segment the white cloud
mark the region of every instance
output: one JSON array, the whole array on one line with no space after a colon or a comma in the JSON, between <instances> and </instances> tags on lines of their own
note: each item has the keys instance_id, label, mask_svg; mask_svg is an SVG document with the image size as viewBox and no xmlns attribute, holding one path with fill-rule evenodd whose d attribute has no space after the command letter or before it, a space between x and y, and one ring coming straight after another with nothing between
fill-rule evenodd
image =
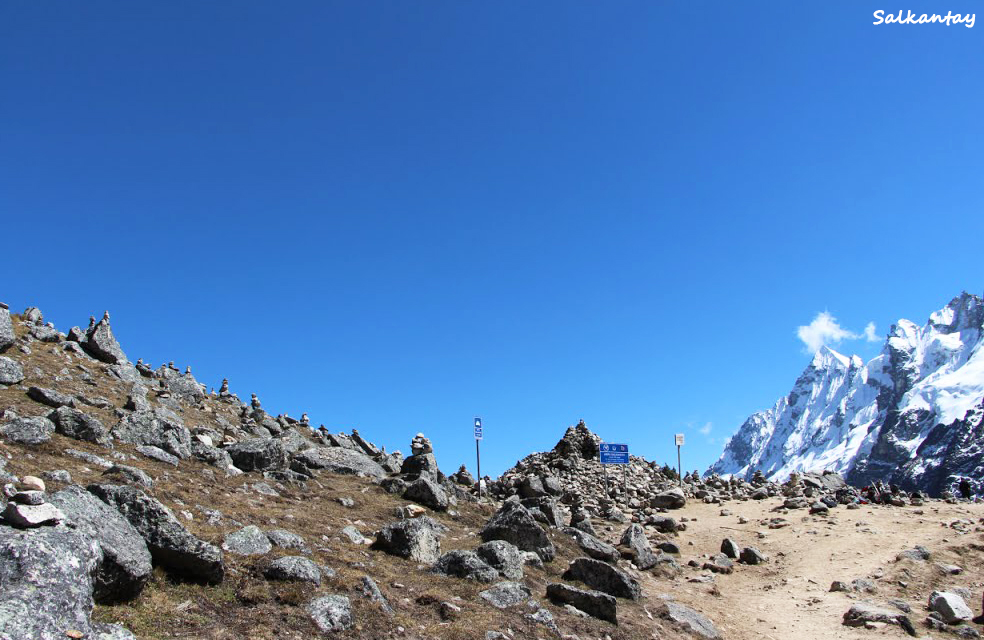
<instances>
[{"instance_id":1,"label":"white cloud","mask_svg":"<svg viewBox=\"0 0 984 640\"><path fill-rule=\"evenodd\" d=\"M878 342L880 339L876 332L876 326L874 322L869 322L866 326L863 334L865 339L869 342Z\"/></svg>"},{"instance_id":2,"label":"white cloud","mask_svg":"<svg viewBox=\"0 0 984 640\"><path fill-rule=\"evenodd\" d=\"M712 422L708 422L699 428L699 432L704 435L707 436L705 435L711 434L710 433L712 429Z\"/></svg>"},{"instance_id":3,"label":"white cloud","mask_svg":"<svg viewBox=\"0 0 984 640\"><path fill-rule=\"evenodd\" d=\"M857 334L840 326L835 318L828 311L818 313L809 325L798 327L797 335L804 344L809 352L815 352L825 345L836 344L846 339L857 339L861 337Z\"/></svg>"},{"instance_id":4,"label":"white cloud","mask_svg":"<svg viewBox=\"0 0 984 640\"><path fill-rule=\"evenodd\" d=\"M869 322L866 326L863 333L859 334L840 326L836 318L829 312L825 311L817 314L813 321L808 325L798 327L797 335L804 344L806 350L810 353L815 352L825 345L835 345L845 340L852 340L865 339L870 342L877 342L881 339L876 333L876 326L874 322Z\"/></svg>"}]
</instances>

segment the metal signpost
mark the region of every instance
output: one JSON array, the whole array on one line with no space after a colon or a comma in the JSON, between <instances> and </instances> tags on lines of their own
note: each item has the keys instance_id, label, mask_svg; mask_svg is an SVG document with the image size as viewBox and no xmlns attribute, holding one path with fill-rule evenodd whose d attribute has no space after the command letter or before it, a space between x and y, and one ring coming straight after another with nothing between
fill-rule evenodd
<instances>
[{"instance_id":1,"label":"metal signpost","mask_svg":"<svg viewBox=\"0 0 984 640\"><path fill-rule=\"evenodd\" d=\"M605 475L606 487L606 495L609 491L608 485L607 464L623 465L623 490L627 493L627 484L626 469L629 464L629 452L627 444L600 443L600 463L602 464Z\"/></svg>"},{"instance_id":2,"label":"metal signpost","mask_svg":"<svg viewBox=\"0 0 984 640\"><path fill-rule=\"evenodd\" d=\"M681 448L684 444L684 434L675 434L675 443L677 447L678 451L678 480L681 487L682 487L682 475L681 452Z\"/></svg>"},{"instance_id":3,"label":"metal signpost","mask_svg":"<svg viewBox=\"0 0 984 640\"><path fill-rule=\"evenodd\" d=\"M483 432L482 421L480 417L474 417L474 435L476 443L476 461L477 471L478 493L479 500L482 496L482 480L480 462L480 450L479 443L483 437Z\"/></svg>"}]
</instances>

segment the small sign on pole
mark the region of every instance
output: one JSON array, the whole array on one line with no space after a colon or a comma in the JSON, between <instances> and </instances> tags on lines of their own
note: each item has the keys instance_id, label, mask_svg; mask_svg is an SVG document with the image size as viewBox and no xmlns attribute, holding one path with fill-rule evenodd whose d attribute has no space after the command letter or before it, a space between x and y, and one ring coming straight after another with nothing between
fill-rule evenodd
<instances>
[{"instance_id":1,"label":"small sign on pole","mask_svg":"<svg viewBox=\"0 0 984 640\"><path fill-rule=\"evenodd\" d=\"M483 438L483 432L482 419L479 417L474 417L474 434L476 445L476 465L478 488L478 496L480 500L482 496L482 478L480 464L480 442Z\"/></svg>"},{"instance_id":2,"label":"small sign on pole","mask_svg":"<svg viewBox=\"0 0 984 640\"><path fill-rule=\"evenodd\" d=\"M681 487L682 485L682 471L681 452L681 448L684 444L684 434L680 433L681 434L675 434L675 443L677 447L678 451L678 480Z\"/></svg>"}]
</instances>

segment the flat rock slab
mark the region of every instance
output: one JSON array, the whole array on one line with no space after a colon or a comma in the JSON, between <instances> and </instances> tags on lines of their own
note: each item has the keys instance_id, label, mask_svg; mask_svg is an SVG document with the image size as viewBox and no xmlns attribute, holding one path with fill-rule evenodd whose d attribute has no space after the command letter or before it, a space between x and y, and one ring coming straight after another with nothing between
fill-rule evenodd
<instances>
[{"instance_id":1,"label":"flat rock slab","mask_svg":"<svg viewBox=\"0 0 984 640\"><path fill-rule=\"evenodd\" d=\"M530 589L521 583L509 581L504 581L496 584L488 590L482 591L479 595L490 604L496 608L503 609L528 601L532 596Z\"/></svg>"},{"instance_id":2,"label":"flat rock slab","mask_svg":"<svg viewBox=\"0 0 984 640\"><path fill-rule=\"evenodd\" d=\"M711 620L702 614L686 606L668 600L662 606L659 613L660 617L670 621L675 625L698 637L708 640L720 640L721 636Z\"/></svg>"},{"instance_id":3,"label":"flat rock slab","mask_svg":"<svg viewBox=\"0 0 984 640\"><path fill-rule=\"evenodd\" d=\"M55 425L45 417L23 417L11 420L0 425L0 436L15 443L31 445L38 445L48 441L55 431Z\"/></svg>"},{"instance_id":4,"label":"flat rock slab","mask_svg":"<svg viewBox=\"0 0 984 640\"><path fill-rule=\"evenodd\" d=\"M599 591L579 589L562 583L547 584L546 596L554 603L561 606L568 605L593 617L617 624L617 608L616 599L612 596Z\"/></svg>"},{"instance_id":5,"label":"flat rock slab","mask_svg":"<svg viewBox=\"0 0 984 640\"><path fill-rule=\"evenodd\" d=\"M900 625L909 635L916 636L916 631L908 617L898 611L879 607L869 603L855 603L843 616L843 624L847 626L859 627L864 626L868 623L882 623Z\"/></svg>"},{"instance_id":6,"label":"flat rock slab","mask_svg":"<svg viewBox=\"0 0 984 640\"><path fill-rule=\"evenodd\" d=\"M340 474L355 475L378 478L383 478L387 475L384 469L372 459L360 452L353 450L336 447L313 447L299 452L292 457L292 466L297 465L304 469L318 469Z\"/></svg>"}]
</instances>

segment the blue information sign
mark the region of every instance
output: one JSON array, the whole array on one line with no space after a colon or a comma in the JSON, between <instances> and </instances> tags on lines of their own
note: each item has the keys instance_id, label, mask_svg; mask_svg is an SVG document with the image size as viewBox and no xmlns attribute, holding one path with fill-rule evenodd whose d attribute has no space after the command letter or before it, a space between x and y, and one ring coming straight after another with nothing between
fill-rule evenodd
<instances>
[{"instance_id":1,"label":"blue information sign","mask_svg":"<svg viewBox=\"0 0 984 640\"><path fill-rule=\"evenodd\" d=\"M481 418L476 417L474 424L474 431L475 439L479 440L483 439L483 430Z\"/></svg>"},{"instance_id":2,"label":"blue information sign","mask_svg":"<svg viewBox=\"0 0 984 640\"><path fill-rule=\"evenodd\" d=\"M625 465L629 464L629 452L627 444L600 443L600 460L601 464L621 464Z\"/></svg>"}]
</instances>

